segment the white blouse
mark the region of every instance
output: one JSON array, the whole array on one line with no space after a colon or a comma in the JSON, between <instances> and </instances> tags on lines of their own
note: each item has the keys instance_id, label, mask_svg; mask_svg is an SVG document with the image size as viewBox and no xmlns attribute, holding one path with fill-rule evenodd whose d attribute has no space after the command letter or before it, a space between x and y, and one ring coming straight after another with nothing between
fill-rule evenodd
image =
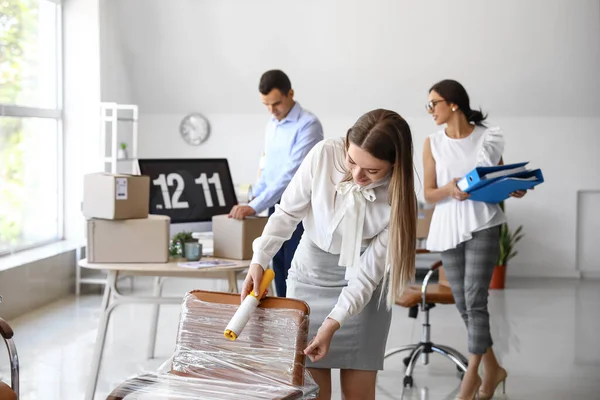
<instances>
[{"instance_id":1,"label":"white blouse","mask_svg":"<svg viewBox=\"0 0 600 400\"><path fill-rule=\"evenodd\" d=\"M442 187L453 179L462 177L476 167L497 165L501 159L505 144L502 131L496 127L487 128L476 126L473 132L467 137L458 139L448 137L443 129L429 136L432 154L436 164L436 177L437 187ZM436 203L430 226L426 246L429 251L442 251L453 248L459 244L472 238L472 232L481 230L504 223L506 219L499 205L469 200L460 201L450 197Z\"/></svg>"},{"instance_id":2,"label":"white blouse","mask_svg":"<svg viewBox=\"0 0 600 400\"><path fill-rule=\"evenodd\" d=\"M334 308L328 316L343 325L346 319L359 313L366 306L384 275L386 268L390 207L388 199L389 177L364 187L351 182L341 182L345 174L345 144L343 138L320 141L308 154L282 196L280 203L266 225L262 235L253 242L254 257L251 262L266 267L285 241L289 239L299 222L303 222L306 236L321 249L332 254L340 254L340 265L347 267L346 278L349 284L344 287ZM360 255L361 248L366 250Z\"/></svg>"}]
</instances>

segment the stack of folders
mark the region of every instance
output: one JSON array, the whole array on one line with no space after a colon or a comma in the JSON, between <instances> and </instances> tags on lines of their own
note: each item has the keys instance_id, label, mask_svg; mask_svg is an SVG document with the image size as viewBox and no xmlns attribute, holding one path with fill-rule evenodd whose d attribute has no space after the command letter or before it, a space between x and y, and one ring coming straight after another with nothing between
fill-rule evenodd
<instances>
[{"instance_id":1,"label":"stack of folders","mask_svg":"<svg viewBox=\"0 0 600 400\"><path fill-rule=\"evenodd\" d=\"M544 182L542 171L539 169L530 170L526 168L527 162L489 167L477 167L460 180L458 181L457 186L463 191L470 194L470 200L496 204L508 198L512 192L519 190L527 190Z\"/></svg>"}]
</instances>

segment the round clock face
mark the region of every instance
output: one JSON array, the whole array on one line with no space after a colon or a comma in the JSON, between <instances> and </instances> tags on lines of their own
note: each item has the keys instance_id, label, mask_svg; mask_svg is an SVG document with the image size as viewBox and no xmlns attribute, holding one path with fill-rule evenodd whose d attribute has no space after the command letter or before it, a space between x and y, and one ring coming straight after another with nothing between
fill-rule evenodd
<instances>
[{"instance_id":1,"label":"round clock face","mask_svg":"<svg viewBox=\"0 0 600 400\"><path fill-rule=\"evenodd\" d=\"M182 121L180 125L180 133L183 139L190 145L200 145L208 139L210 131L209 123L205 117L198 113L193 113L186 116Z\"/></svg>"}]
</instances>

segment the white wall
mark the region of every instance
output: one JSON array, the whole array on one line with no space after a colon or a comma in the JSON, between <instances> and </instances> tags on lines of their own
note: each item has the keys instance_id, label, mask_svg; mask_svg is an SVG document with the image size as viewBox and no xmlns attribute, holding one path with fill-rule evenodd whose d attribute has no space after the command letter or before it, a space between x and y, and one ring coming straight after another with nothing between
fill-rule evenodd
<instances>
[{"instance_id":1,"label":"white wall","mask_svg":"<svg viewBox=\"0 0 600 400\"><path fill-rule=\"evenodd\" d=\"M118 3L112 0L99 0L99 8L98 12L100 31L99 30L101 74L101 99L105 102L114 102L128 104L133 101L131 90L129 75L124 59L124 54L118 26L118 20L113 16L118 15Z\"/></svg>"},{"instance_id":2,"label":"white wall","mask_svg":"<svg viewBox=\"0 0 600 400\"><path fill-rule=\"evenodd\" d=\"M484 105L497 116L598 115L600 80L597 73L600 69L600 3L596 0L506 0L498 2L464 0L415 2L410 0L334 0L324 1L238 0L216 1L106 0L114 14L109 17L119 28L123 58L128 68L132 94L143 110L150 113L178 113L193 109L209 114L230 113L252 114L263 111L256 97L258 78L267 68L282 68L289 73L301 98L320 115L355 115L373 107L390 107L415 116L423 115L423 103L428 87L437 80L453 76L468 87L476 105Z\"/></svg>"},{"instance_id":3,"label":"white wall","mask_svg":"<svg viewBox=\"0 0 600 400\"><path fill-rule=\"evenodd\" d=\"M283 68L290 76L299 101L322 119L326 137L343 135L361 113L377 107L389 107L401 113L410 123L414 134L416 167L421 175L421 151L424 138L436 129L423 108L430 85L446 76L460 80L468 88L474 108L480 106L490 114L490 123L501 126L507 134L506 162L530 160L533 166L542 168L547 182L524 198L506 203L511 224L523 224L526 233L517 258L512 261L509 274L519 275L576 276L577 190L600 189L600 164L597 158L600 99L600 2L589 0L542 0L490 2L474 2L469 0L416 2L406 0L281 2L276 0L234 1L161 2L157 0L106 0L115 2L110 9L121 43L119 56L124 62L133 102L140 105L140 157L228 157L236 183L252 183L262 148L263 129L268 117L258 99L257 84L261 73L270 68ZM199 147L188 146L178 137L178 125L190 110L206 114L213 129L208 143Z\"/></svg>"},{"instance_id":4,"label":"white wall","mask_svg":"<svg viewBox=\"0 0 600 400\"><path fill-rule=\"evenodd\" d=\"M83 195L83 174L97 170L99 166L99 123L100 77L99 0L70 0L63 3L64 67L64 167L65 238L70 239L84 238L84 219L81 212L81 203Z\"/></svg>"},{"instance_id":5,"label":"white wall","mask_svg":"<svg viewBox=\"0 0 600 400\"><path fill-rule=\"evenodd\" d=\"M586 276L600 278L600 246L598 246L598 239L600 236L600 190L592 191L587 191L583 190L578 192L578 228L577 235L578 239L577 244L577 264L579 269L584 277Z\"/></svg>"},{"instance_id":6,"label":"white wall","mask_svg":"<svg viewBox=\"0 0 600 400\"><path fill-rule=\"evenodd\" d=\"M57 255L48 255L52 252L45 249L35 249L37 254L47 253L34 262L24 262L15 268L0 269L0 292L4 298L1 307L2 317L9 320L46 305L51 302L69 295L73 293L75 265L75 251L64 251ZM28 258L22 253L12 257Z\"/></svg>"}]
</instances>

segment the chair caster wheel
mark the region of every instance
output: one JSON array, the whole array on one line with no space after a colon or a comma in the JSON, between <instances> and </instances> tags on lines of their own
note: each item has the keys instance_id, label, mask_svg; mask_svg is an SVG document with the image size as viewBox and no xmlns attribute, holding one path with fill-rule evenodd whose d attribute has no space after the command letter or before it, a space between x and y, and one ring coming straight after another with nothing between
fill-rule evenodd
<instances>
[{"instance_id":1,"label":"chair caster wheel","mask_svg":"<svg viewBox=\"0 0 600 400\"><path fill-rule=\"evenodd\" d=\"M403 359L403 362L406 367L408 367L411 358L409 357L407 357Z\"/></svg>"},{"instance_id":2,"label":"chair caster wheel","mask_svg":"<svg viewBox=\"0 0 600 400\"><path fill-rule=\"evenodd\" d=\"M403 386L406 387L413 387L413 380L412 376L405 376L403 382Z\"/></svg>"}]
</instances>

